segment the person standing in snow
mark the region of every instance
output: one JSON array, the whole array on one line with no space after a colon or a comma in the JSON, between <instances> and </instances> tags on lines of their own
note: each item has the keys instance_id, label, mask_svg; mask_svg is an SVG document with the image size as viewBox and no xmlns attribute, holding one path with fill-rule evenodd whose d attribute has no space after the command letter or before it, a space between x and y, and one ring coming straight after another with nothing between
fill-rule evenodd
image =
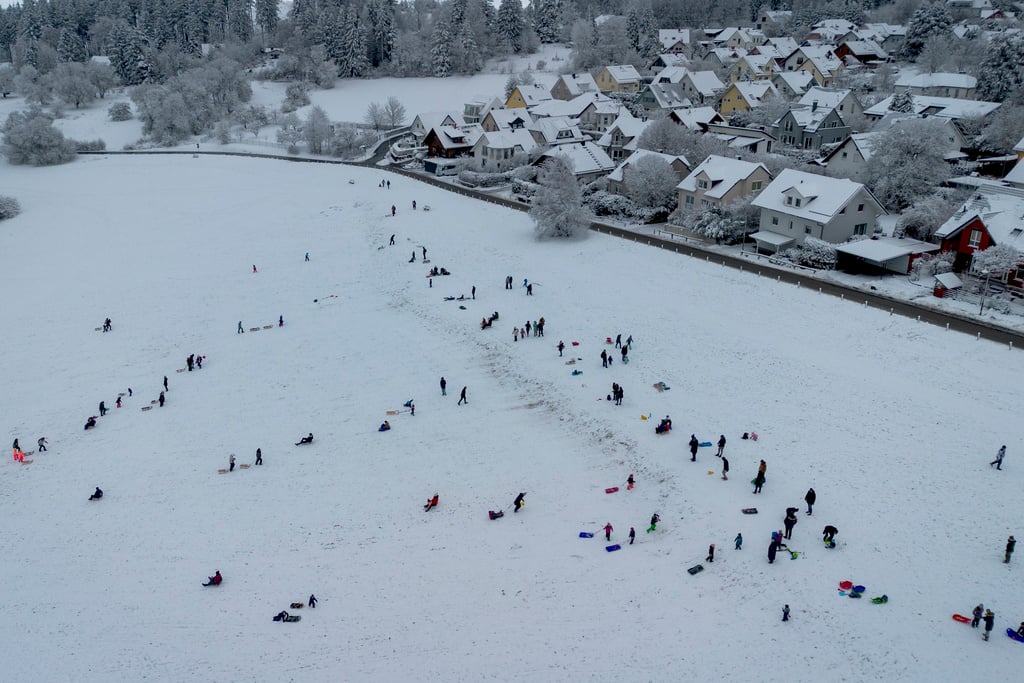
<instances>
[{"instance_id":1,"label":"person standing in snow","mask_svg":"<svg viewBox=\"0 0 1024 683\"><path fill-rule=\"evenodd\" d=\"M163 382L164 390L167 391L168 389L168 378L169 377L165 376L163 378Z\"/></svg>"},{"instance_id":2,"label":"person standing in snow","mask_svg":"<svg viewBox=\"0 0 1024 683\"><path fill-rule=\"evenodd\" d=\"M743 538L741 533L738 533L734 541L736 550L740 550L742 547Z\"/></svg>"},{"instance_id":3,"label":"person standing in snow","mask_svg":"<svg viewBox=\"0 0 1024 683\"><path fill-rule=\"evenodd\" d=\"M16 451L20 450L19 439L15 438L13 442L13 444L12 449Z\"/></svg>"},{"instance_id":4,"label":"person standing in snow","mask_svg":"<svg viewBox=\"0 0 1024 683\"><path fill-rule=\"evenodd\" d=\"M1006 449L1006 445L1002 445L1000 449L998 450L996 458L994 461L990 462L990 466L995 465L998 470L1001 470L1001 465L1003 460L1005 456Z\"/></svg>"},{"instance_id":5,"label":"person standing in snow","mask_svg":"<svg viewBox=\"0 0 1024 683\"><path fill-rule=\"evenodd\" d=\"M563 341L560 340L556 348L557 348L559 352L559 356L562 357L565 346Z\"/></svg>"},{"instance_id":6,"label":"person standing in snow","mask_svg":"<svg viewBox=\"0 0 1024 683\"><path fill-rule=\"evenodd\" d=\"M392 217L394 217L396 213L396 207L397 206L393 205L391 207L391 213Z\"/></svg>"},{"instance_id":7,"label":"person standing in snow","mask_svg":"<svg viewBox=\"0 0 1024 683\"><path fill-rule=\"evenodd\" d=\"M204 357L200 354L196 354L195 358L195 362L197 369L202 369L202 362Z\"/></svg>"},{"instance_id":8,"label":"person standing in snow","mask_svg":"<svg viewBox=\"0 0 1024 683\"><path fill-rule=\"evenodd\" d=\"M244 333L244 330L242 324L242 320L238 322L237 330L236 334L240 333Z\"/></svg>"},{"instance_id":9,"label":"person standing in snow","mask_svg":"<svg viewBox=\"0 0 1024 683\"><path fill-rule=\"evenodd\" d=\"M468 401L466 397L467 389L465 385L460 392L460 398L457 404L458 405L465 403L468 405Z\"/></svg>"},{"instance_id":10,"label":"person standing in snow","mask_svg":"<svg viewBox=\"0 0 1024 683\"><path fill-rule=\"evenodd\" d=\"M615 342L615 347L620 349L621 345L621 333L618 333L616 337Z\"/></svg>"},{"instance_id":11,"label":"person standing in snow","mask_svg":"<svg viewBox=\"0 0 1024 683\"><path fill-rule=\"evenodd\" d=\"M774 562L780 543L777 538L773 538L770 543L768 551L768 560L770 564Z\"/></svg>"},{"instance_id":12,"label":"person standing in snow","mask_svg":"<svg viewBox=\"0 0 1024 683\"><path fill-rule=\"evenodd\" d=\"M415 262L415 250L413 250L410 258L408 262L411 263Z\"/></svg>"},{"instance_id":13,"label":"person standing in snow","mask_svg":"<svg viewBox=\"0 0 1024 683\"><path fill-rule=\"evenodd\" d=\"M718 448L717 457L723 457L724 453L724 448L726 444L726 438L724 435L720 435L720 438L717 443Z\"/></svg>"},{"instance_id":14,"label":"person standing in snow","mask_svg":"<svg viewBox=\"0 0 1024 683\"><path fill-rule=\"evenodd\" d=\"M426 257L427 253L427 250L425 246L421 246L422 253L422 257L424 262L428 259Z\"/></svg>"},{"instance_id":15,"label":"person standing in snow","mask_svg":"<svg viewBox=\"0 0 1024 683\"><path fill-rule=\"evenodd\" d=\"M187 357L186 362L187 369L190 373L193 369L195 360L194 354L191 354Z\"/></svg>"},{"instance_id":16,"label":"person standing in snow","mask_svg":"<svg viewBox=\"0 0 1024 683\"><path fill-rule=\"evenodd\" d=\"M634 476L631 472L627 479L627 490L631 490L634 488L635 484Z\"/></svg>"},{"instance_id":17,"label":"person standing in snow","mask_svg":"<svg viewBox=\"0 0 1024 683\"><path fill-rule=\"evenodd\" d=\"M256 452L256 456L255 465L259 466L263 464L261 448L257 448Z\"/></svg>"},{"instance_id":18,"label":"person standing in snow","mask_svg":"<svg viewBox=\"0 0 1024 683\"><path fill-rule=\"evenodd\" d=\"M1010 560L1015 548L1015 539L1013 535L1010 535L1008 539L1006 544L1005 551L1004 563L1009 563Z\"/></svg>"},{"instance_id":19,"label":"person standing in snow","mask_svg":"<svg viewBox=\"0 0 1024 683\"><path fill-rule=\"evenodd\" d=\"M310 260L309 256L309 252L306 252L305 255L305 259L304 257L305 262L309 262Z\"/></svg>"},{"instance_id":20,"label":"person standing in snow","mask_svg":"<svg viewBox=\"0 0 1024 683\"><path fill-rule=\"evenodd\" d=\"M790 611L789 604L785 604L783 610L782 622L787 622L789 619Z\"/></svg>"},{"instance_id":21,"label":"person standing in snow","mask_svg":"<svg viewBox=\"0 0 1024 683\"><path fill-rule=\"evenodd\" d=\"M471 296L473 300L475 300L475 296L476 288L474 284L471 289Z\"/></svg>"},{"instance_id":22,"label":"person standing in snow","mask_svg":"<svg viewBox=\"0 0 1024 683\"><path fill-rule=\"evenodd\" d=\"M699 446L699 442L695 435L691 433L691 438L689 444L691 455L691 461L696 463L696 457Z\"/></svg>"},{"instance_id":23,"label":"person standing in snow","mask_svg":"<svg viewBox=\"0 0 1024 683\"><path fill-rule=\"evenodd\" d=\"M283 315L280 315L279 318L279 327L283 327Z\"/></svg>"},{"instance_id":24,"label":"person standing in snow","mask_svg":"<svg viewBox=\"0 0 1024 683\"><path fill-rule=\"evenodd\" d=\"M633 339L631 335L627 338L626 343L626 345L630 347L632 346L633 340Z\"/></svg>"},{"instance_id":25,"label":"person standing in snow","mask_svg":"<svg viewBox=\"0 0 1024 683\"><path fill-rule=\"evenodd\" d=\"M235 460L235 456L234 454L230 454L229 459L229 472L233 472L236 463Z\"/></svg>"},{"instance_id":26,"label":"person standing in snow","mask_svg":"<svg viewBox=\"0 0 1024 683\"><path fill-rule=\"evenodd\" d=\"M647 530L647 533L649 533L656 530L656 524L660 521L660 517L656 512L651 518L650 526Z\"/></svg>"},{"instance_id":27,"label":"person standing in snow","mask_svg":"<svg viewBox=\"0 0 1024 683\"><path fill-rule=\"evenodd\" d=\"M46 443L47 441L45 437L40 437L37 441L37 449L39 452L43 452L47 451Z\"/></svg>"},{"instance_id":28,"label":"person standing in snow","mask_svg":"<svg viewBox=\"0 0 1024 683\"><path fill-rule=\"evenodd\" d=\"M514 514L526 504L524 502L525 492L520 492L515 499L513 504L514 506Z\"/></svg>"},{"instance_id":29,"label":"person standing in snow","mask_svg":"<svg viewBox=\"0 0 1024 683\"><path fill-rule=\"evenodd\" d=\"M722 473L721 480L728 480L729 464L729 460L722 455Z\"/></svg>"},{"instance_id":30,"label":"person standing in snow","mask_svg":"<svg viewBox=\"0 0 1024 683\"><path fill-rule=\"evenodd\" d=\"M446 389L447 383L444 377L442 376L440 380L440 384L441 394L442 396L446 396Z\"/></svg>"},{"instance_id":31,"label":"person standing in snow","mask_svg":"<svg viewBox=\"0 0 1024 683\"><path fill-rule=\"evenodd\" d=\"M526 294L532 296L533 292L533 283L531 283L527 285L526 290Z\"/></svg>"},{"instance_id":32,"label":"person standing in snow","mask_svg":"<svg viewBox=\"0 0 1024 683\"><path fill-rule=\"evenodd\" d=\"M613 530L612 526L609 521L603 528L605 533L606 539L606 541L610 541L610 535Z\"/></svg>"},{"instance_id":33,"label":"person standing in snow","mask_svg":"<svg viewBox=\"0 0 1024 683\"><path fill-rule=\"evenodd\" d=\"M121 408L122 406L122 400L120 396L118 396L118 397L115 404L117 408Z\"/></svg>"},{"instance_id":34,"label":"person standing in snow","mask_svg":"<svg viewBox=\"0 0 1024 683\"><path fill-rule=\"evenodd\" d=\"M711 543L709 547L708 554L706 558L706 562L713 563L714 559L715 544Z\"/></svg>"},{"instance_id":35,"label":"person standing in snow","mask_svg":"<svg viewBox=\"0 0 1024 683\"><path fill-rule=\"evenodd\" d=\"M608 355L606 351L602 349L601 355L603 367L606 368L608 367Z\"/></svg>"},{"instance_id":36,"label":"person standing in snow","mask_svg":"<svg viewBox=\"0 0 1024 683\"><path fill-rule=\"evenodd\" d=\"M623 363L628 363L627 357L628 351L628 346L622 346L621 349L621 358Z\"/></svg>"},{"instance_id":37,"label":"person standing in snow","mask_svg":"<svg viewBox=\"0 0 1024 683\"><path fill-rule=\"evenodd\" d=\"M994 627L994 618L995 616L991 609L985 611L983 619L985 624L983 636L984 641L988 641L990 634Z\"/></svg>"},{"instance_id":38,"label":"person standing in snow","mask_svg":"<svg viewBox=\"0 0 1024 683\"><path fill-rule=\"evenodd\" d=\"M785 533L783 538L791 539L792 530L798 520L795 515L797 508L788 508L784 520Z\"/></svg>"},{"instance_id":39,"label":"person standing in snow","mask_svg":"<svg viewBox=\"0 0 1024 683\"><path fill-rule=\"evenodd\" d=\"M395 234L392 234L390 238L389 246L391 246L395 245Z\"/></svg>"},{"instance_id":40,"label":"person standing in snow","mask_svg":"<svg viewBox=\"0 0 1024 683\"><path fill-rule=\"evenodd\" d=\"M159 406L163 407L165 403L165 396L164 392L161 391L158 398Z\"/></svg>"},{"instance_id":41,"label":"person standing in snow","mask_svg":"<svg viewBox=\"0 0 1024 683\"><path fill-rule=\"evenodd\" d=\"M308 601L308 606L311 608L316 608L316 605L318 601L314 594L310 594Z\"/></svg>"},{"instance_id":42,"label":"person standing in snow","mask_svg":"<svg viewBox=\"0 0 1024 683\"><path fill-rule=\"evenodd\" d=\"M971 623L971 628L977 628L982 618L984 611L983 604L978 604L974 609L972 615L973 617Z\"/></svg>"},{"instance_id":43,"label":"person standing in snow","mask_svg":"<svg viewBox=\"0 0 1024 683\"><path fill-rule=\"evenodd\" d=\"M105 401L101 401L98 406L99 412L101 417L105 415L107 411L107 409L105 406Z\"/></svg>"}]
</instances>

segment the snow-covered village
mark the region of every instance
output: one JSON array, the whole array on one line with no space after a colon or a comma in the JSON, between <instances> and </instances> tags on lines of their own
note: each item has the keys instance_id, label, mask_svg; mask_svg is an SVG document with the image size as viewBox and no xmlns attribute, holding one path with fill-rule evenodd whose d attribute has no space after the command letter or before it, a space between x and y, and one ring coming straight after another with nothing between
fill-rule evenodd
<instances>
[{"instance_id":1,"label":"snow-covered village","mask_svg":"<svg viewBox=\"0 0 1024 683\"><path fill-rule=\"evenodd\" d=\"M0 421L13 455L0 469L7 626L0 663L10 680L571 681L877 681L1012 680L1024 661L1024 601L1014 540L1024 516L1024 434L1019 409L1024 364L1024 4L1004 0L707 2L700 0L146 0L0 0L0 250L9 266L0 299L12 327L0 349Z\"/></svg>"}]
</instances>

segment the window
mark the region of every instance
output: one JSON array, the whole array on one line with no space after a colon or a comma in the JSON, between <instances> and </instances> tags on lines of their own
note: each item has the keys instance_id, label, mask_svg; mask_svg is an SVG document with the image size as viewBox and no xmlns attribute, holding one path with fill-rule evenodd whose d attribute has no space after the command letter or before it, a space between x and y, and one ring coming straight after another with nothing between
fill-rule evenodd
<instances>
[{"instance_id":1,"label":"window","mask_svg":"<svg viewBox=\"0 0 1024 683\"><path fill-rule=\"evenodd\" d=\"M843 153L842 151L841 157L845 159L848 155L848 153L844 151Z\"/></svg>"},{"instance_id":2,"label":"window","mask_svg":"<svg viewBox=\"0 0 1024 683\"><path fill-rule=\"evenodd\" d=\"M839 212L841 215L846 213L846 207L843 207Z\"/></svg>"},{"instance_id":3,"label":"window","mask_svg":"<svg viewBox=\"0 0 1024 683\"><path fill-rule=\"evenodd\" d=\"M808 149L812 147L813 138L805 138L803 142L804 149Z\"/></svg>"},{"instance_id":4,"label":"window","mask_svg":"<svg viewBox=\"0 0 1024 683\"><path fill-rule=\"evenodd\" d=\"M793 199L791 196L787 196L786 199L786 205L792 205L793 201Z\"/></svg>"},{"instance_id":5,"label":"window","mask_svg":"<svg viewBox=\"0 0 1024 683\"><path fill-rule=\"evenodd\" d=\"M751 185L752 192L753 191L758 191L762 189L762 181L753 181Z\"/></svg>"},{"instance_id":6,"label":"window","mask_svg":"<svg viewBox=\"0 0 1024 683\"><path fill-rule=\"evenodd\" d=\"M854 235L865 235L866 233L867 225L868 224L864 223L854 225Z\"/></svg>"},{"instance_id":7,"label":"window","mask_svg":"<svg viewBox=\"0 0 1024 683\"><path fill-rule=\"evenodd\" d=\"M691 195L686 195L685 198L684 202L686 206L693 206L694 202L694 197Z\"/></svg>"},{"instance_id":8,"label":"window","mask_svg":"<svg viewBox=\"0 0 1024 683\"><path fill-rule=\"evenodd\" d=\"M791 120L787 120L786 125L785 123L784 130L787 131L791 131L793 127L792 122Z\"/></svg>"},{"instance_id":9,"label":"window","mask_svg":"<svg viewBox=\"0 0 1024 683\"><path fill-rule=\"evenodd\" d=\"M857 210L859 212L863 212L864 208L864 204L859 204Z\"/></svg>"},{"instance_id":10,"label":"window","mask_svg":"<svg viewBox=\"0 0 1024 683\"><path fill-rule=\"evenodd\" d=\"M779 220L777 216L772 216L771 220L771 224L773 225L777 225L779 224Z\"/></svg>"},{"instance_id":11,"label":"window","mask_svg":"<svg viewBox=\"0 0 1024 683\"><path fill-rule=\"evenodd\" d=\"M702 189L707 189L708 185L707 181L703 179L698 179L697 184L698 187Z\"/></svg>"},{"instance_id":12,"label":"window","mask_svg":"<svg viewBox=\"0 0 1024 683\"><path fill-rule=\"evenodd\" d=\"M805 234L811 235L810 234L812 233L812 227L809 225L805 225Z\"/></svg>"},{"instance_id":13,"label":"window","mask_svg":"<svg viewBox=\"0 0 1024 683\"><path fill-rule=\"evenodd\" d=\"M800 198L796 198L795 201L795 206L800 208L802 201Z\"/></svg>"},{"instance_id":14,"label":"window","mask_svg":"<svg viewBox=\"0 0 1024 683\"><path fill-rule=\"evenodd\" d=\"M972 229L969 240L968 246L972 248L979 248L981 241L982 231L979 229Z\"/></svg>"},{"instance_id":15,"label":"window","mask_svg":"<svg viewBox=\"0 0 1024 683\"><path fill-rule=\"evenodd\" d=\"M701 204L703 208L713 208L715 207L715 203L706 199L702 199L702 200Z\"/></svg>"}]
</instances>

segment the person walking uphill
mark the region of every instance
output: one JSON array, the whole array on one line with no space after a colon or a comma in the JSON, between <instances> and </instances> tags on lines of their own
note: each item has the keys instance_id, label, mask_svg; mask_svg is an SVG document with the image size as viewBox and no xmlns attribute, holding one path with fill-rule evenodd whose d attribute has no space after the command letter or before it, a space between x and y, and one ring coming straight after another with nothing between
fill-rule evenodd
<instances>
[{"instance_id":1,"label":"person walking uphill","mask_svg":"<svg viewBox=\"0 0 1024 683\"><path fill-rule=\"evenodd\" d=\"M163 407L165 403L165 396L164 392L160 392L158 399L159 407Z\"/></svg>"},{"instance_id":2,"label":"person walking uphill","mask_svg":"<svg viewBox=\"0 0 1024 683\"><path fill-rule=\"evenodd\" d=\"M442 396L446 396L446 389L447 383L444 377L442 376L440 380L440 384L441 394Z\"/></svg>"},{"instance_id":3,"label":"person walking uphill","mask_svg":"<svg viewBox=\"0 0 1024 683\"><path fill-rule=\"evenodd\" d=\"M720 438L717 443L718 448L717 457L723 457L724 452L724 448L726 444L726 438L724 435L720 435Z\"/></svg>"},{"instance_id":4,"label":"person walking uphill","mask_svg":"<svg viewBox=\"0 0 1024 683\"><path fill-rule=\"evenodd\" d=\"M806 494L804 499L807 504L807 515L812 515L812 509L814 504L816 500L816 494L813 488L810 488Z\"/></svg>"},{"instance_id":5,"label":"person walking uphill","mask_svg":"<svg viewBox=\"0 0 1024 683\"><path fill-rule=\"evenodd\" d=\"M256 456L255 465L259 466L263 464L262 457L262 453L261 448L257 448L256 452Z\"/></svg>"},{"instance_id":6,"label":"person walking uphill","mask_svg":"<svg viewBox=\"0 0 1024 683\"><path fill-rule=\"evenodd\" d=\"M101 417L105 415L107 411L107 409L105 406L105 401L101 401L98 406L99 412Z\"/></svg>"},{"instance_id":7,"label":"person walking uphill","mask_svg":"<svg viewBox=\"0 0 1024 683\"><path fill-rule=\"evenodd\" d=\"M714 560L715 544L710 544L707 557L706 556L706 561L712 564Z\"/></svg>"},{"instance_id":8,"label":"person walking uphill","mask_svg":"<svg viewBox=\"0 0 1024 683\"><path fill-rule=\"evenodd\" d=\"M460 392L460 398L457 404L458 405L465 403L468 405L468 401L466 397L467 388L465 385Z\"/></svg>"},{"instance_id":9,"label":"person walking uphill","mask_svg":"<svg viewBox=\"0 0 1024 683\"><path fill-rule=\"evenodd\" d=\"M612 526L609 521L609 523L606 523L605 527L603 528L605 533L606 541L610 541L610 535L613 530Z\"/></svg>"},{"instance_id":10,"label":"person walking uphill","mask_svg":"<svg viewBox=\"0 0 1024 683\"><path fill-rule=\"evenodd\" d=\"M983 619L985 624L983 636L984 641L988 641L990 634L994 627L994 618L995 616L991 609L985 611Z\"/></svg>"},{"instance_id":11,"label":"person walking uphill","mask_svg":"<svg viewBox=\"0 0 1024 683\"><path fill-rule=\"evenodd\" d=\"M651 518L650 526L647 530L647 533L649 533L656 530L656 524L660 521L660 517L656 512Z\"/></svg>"},{"instance_id":12,"label":"person walking uphill","mask_svg":"<svg viewBox=\"0 0 1024 683\"><path fill-rule=\"evenodd\" d=\"M691 454L691 461L696 463L696 456L699 446L699 442L695 435L691 433L691 438L689 442L689 446Z\"/></svg>"},{"instance_id":13,"label":"person walking uphill","mask_svg":"<svg viewBox=\"0 0 1024 683\"><path fill-rule=\"evenodd\" d=\"M785 604L783 610L782 622L787 622L789 619L790 612L790 608L788 604Z\"/></svg>"},{"instance_id":14,"label":"person walking uphill","mask_svg":"<svg viewBox=\"0 0 1024 683\"><path fill-rule=\"evenodd\" d=\"M230 454L229 459L229 472L233 472L236 463L236 459L234 454Z\"/></svg>"},{"instance_id":15,"label":"person walking uphill","mask_svg":"<svg viewBox=\"0 0 1024 683\"><path fill-rule=\"evenodd\" d=\"M1001 465L1005 456L1006 449L1006 445L1002 445L1000 449L998 450L996 458L994 461L990 462L990 466L995 465L996 469L1001 470Z\"/></svg>"},{"instance_id":16,"label":"person walking uphill","mask_svg":"<svg viewBox=\"0 0 1024 683\"><path fill-rule=\"evenodd\" d=\"M239 321L238 324L236 334L240 333L244 333L243 324L242 326L242 321Z\"/></svg>"},{"instance_id":17,"label":"person walking uphill","mask_svg":"<svg viewBox=\"0 0 1024 683\"><path fill-rule=\"evenodd\" d=\"M1006 544L1005 551L1004 563L1009 563L1010 560L1015 548L1015 538L1011 535L1008 539Z\"/></svg>"},{"instance_id":18,"label":"person walking uphill","mask_svg":"<svg viewBox=\"0 0 1024 683\"><path fill-rule=\"evenodd\" d=\"M788 508L784 520L785 533L784 536L785 539L791 539L792 532L793 528L798 521L795 515L797 508Z\"/></svg>"},{"instance_id":19,"label":"person walking uphill","mask_svg":"<svg viewBox=\"0 0 1024 683\"><path fill-rule=\"evenodd\" d=\"M524 500L525 492L520 492L515 499L513 504L514 506L514 513L517 513L525 504Z\"/></svg>"}]
</instances>

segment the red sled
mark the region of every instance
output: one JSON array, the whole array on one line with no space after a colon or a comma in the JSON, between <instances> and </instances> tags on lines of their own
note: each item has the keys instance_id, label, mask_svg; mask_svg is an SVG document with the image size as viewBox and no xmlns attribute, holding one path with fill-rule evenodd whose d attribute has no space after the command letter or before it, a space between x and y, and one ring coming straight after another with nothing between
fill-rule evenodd
<instances>
[{"instance_id":1,"label":"red sled","mask_svg":"<svg viewBox=\"0 0 1024 683\"><path fill-rule=\"evenodd\" d=\"M839 588L843 590L850 590L854 584L850 581L841 581L839 584Z\"/></svg>"},{"instance_id":2,"label":"red sled","mask_svg":"<svg viewBox=\"0 0 1024 683\"><path fill-rule=\"evenodd\" d=\"M614 493L619 491L619 487L611 487L605 489L605 493L608 494Z\"/></svg>"},{"instance_id":3,"label":"red sled","mask_svg":"<svg viewBox=\"0 0 1024 683\"><path fill-rule=\"evenodd\" d=\"M606 344L613 344L613 341L611 337L607 337L606 340Z\"/></svg>"},{"instance_id":4,"label":"red sled","mask_svg":"<svg viewBox=\"0 0 1024 683\"><path fill-rule=\"evenodd\" d=\"M952 617L955 621L962 623L969 623L972 621L969 617L959 614L953 614Z\"/></svg>"},{"instance_id":5,"label":"red sled","mask_svg":"<svg viewBox=\"0 0 1024 683\"><path fill-rule=\"evenodd\" d=\"M500 518L504 516L504 512L500 510L498 511L489 511L488 514L490 519L493 520Z\"/></svg>"}]
</instances>

